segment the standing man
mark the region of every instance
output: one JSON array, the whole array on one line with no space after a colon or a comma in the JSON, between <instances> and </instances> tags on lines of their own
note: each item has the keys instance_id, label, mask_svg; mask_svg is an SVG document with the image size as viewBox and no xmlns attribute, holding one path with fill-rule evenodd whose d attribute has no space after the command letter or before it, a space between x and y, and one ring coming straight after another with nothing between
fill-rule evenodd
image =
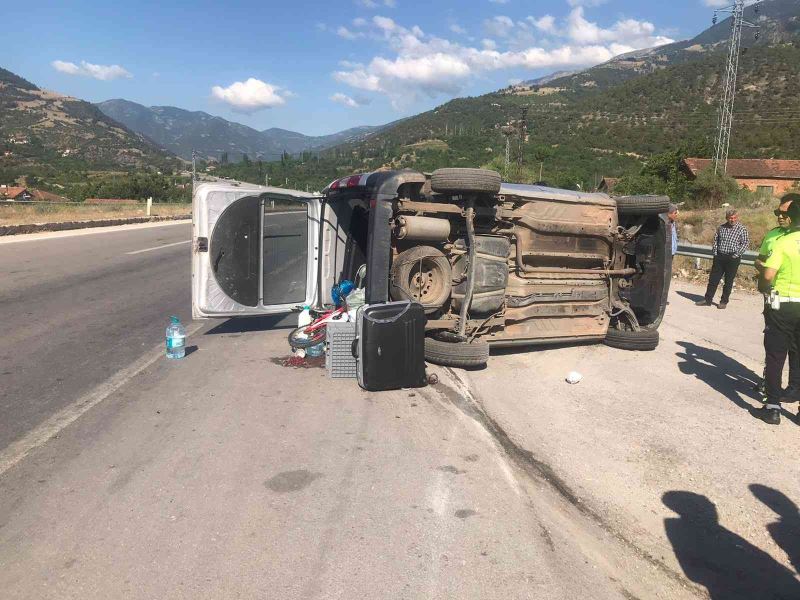
<instances>
[{"instance_id":1,"label":"standing man","mask_svg":"<svg viewBox=\"0 0 800 600\"><path fill-rule=\"evenodd\" d=\"M749 243L749 235L747 230L739 221L738 210L731 208L726 211L726 222L717 228L712 248L714 257L708 285L703 301L695 303L699 306L711 306L715 294L720 281L724 277L723 293L717 308L726 309L742 255L747 251Z\"/></svg>"},{"instance_id":2,"label":"standing man","mask_svg":"<svg viewBox=\"0 0 800 600\"><path fill-rule=\"evenodd\" d=\"M754 263L759 275L759 289L768 290L769 286L763 281L764 263L772 254L772 248L777 240L790 232L791 228L788 216L788 210L794 200L800 201L800 194L790 193L782 196L779 207L774 211L779 225L767 232L760 246L759 255ZM786 391L787 400L792 400L794 396L800 397L800 364L797 351L792 345L788 350L789 368L789 387ZM770 309L768 294L764 294L764 308L765 328L768 321L767 313ZM766 373L762 382L756 388L762 396L766 396Z\"/></svg>"},{"instance_id":3,"label":"standing man","mask_svg":"<svg viewBox=\"0 0 800 600\"><path fill-rule=\"evenodd\" d=\"M797 348L800 340L800 202L792 202L786 214L790 231L774 243L771 256L765 260L762 281L764 286L761 291L770 291L770 310L766 312L766 324L764 338L766 358L766 405L753 413L769 424L780 424L780 405L783 394L782 385L782 373L789 347Z\"/></svg>"},{"instance_id":4,"label":"standing man","mask_svg":"<svg viewBox=\"0 0 800 600\"><path fill-rule=\"evenodd\" d=\"M676 220L678 216L678 206L670 203L667 214L671 232L671 252L673 257L677 254L678 246L678 238Z\"/></svg>"}]
</instances>

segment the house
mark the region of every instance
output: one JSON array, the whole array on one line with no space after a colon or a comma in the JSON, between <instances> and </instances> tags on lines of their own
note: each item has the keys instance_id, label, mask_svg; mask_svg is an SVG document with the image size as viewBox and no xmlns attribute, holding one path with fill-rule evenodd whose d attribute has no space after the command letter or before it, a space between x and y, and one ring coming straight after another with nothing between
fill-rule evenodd
<instances>
[{"instance_id":1,"label":"house","mask_svg":"<svg viewBox=\"0 0 800 600\"><path fill-rule=\"evenodd\" d=\"M728 159L727 164L727 175L731 176L743 187L755 192L760 192L774 196L781 196L794 186L800 187L800 160L756 159ZM687 158L682 161L682 169L689 179L694 179L703 170L713 167L713 159Z\"/></svg>"},{"instance_id":2,"label":"house","mask_svg":"<svg viewBox=\"0 0 800 600\"><path fill-rule=\"evenodd\" d=\"M42 190L32 188L29 190L32 195L32 200L39 202L55 202L62 203L69 202L68 198L49 192Z\"/></svg>"},{"instance_id":3,"label":"house","mask_svg":"<svg viewBox=\"0 0 800 600\"><path fill-rule=\"evenodd\" d=\"M11 201L28 201L33 200L33 196L26 187L22 187L0 186L0 200Z\"/></svg>"},{"instance_id":4,"label":"house","mask_svg":"<svg viewBox=\"0 0 800 600\"><path fill-rule=\"evenodd\" d=\"M603 177L600 182L598 186L597 191L609 194L613 192L614 188L617 184L619 182L619 178Z\"/></svg>"}]
</instances>

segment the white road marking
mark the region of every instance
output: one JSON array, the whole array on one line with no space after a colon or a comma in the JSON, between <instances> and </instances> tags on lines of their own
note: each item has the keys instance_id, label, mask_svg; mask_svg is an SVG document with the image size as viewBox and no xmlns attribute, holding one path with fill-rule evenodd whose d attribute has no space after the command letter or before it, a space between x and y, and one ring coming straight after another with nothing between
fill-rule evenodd
<instances>
[{"instance_id":1,"label":"white road marking","mask_svg":"<svg viewBox=\"0 0 800 600\"><path fill-rule=\"evenodd\" d=\"M24 459L30 452L46 443L92 408L110 396L134 377L164 356L164 344L159 344L126 369L120 371L110 378L100 384L87 394L79 398L63 409L49 418L36 428L20 439L12 443L0 453L0 476ZM204 323L198 323L187 329L187 336L191 336L203 327Z\"/></svg>"},{"instance_id":2,"label":"white road marking","mask_svg":"<svg viewBox=\"0 0 800 600\"><path fill-rule=\"evenodd\" d=\"M134 255L161 249L191 242L191 240L186 240L158 246L124 253L127 255Z\"/></svg>"},{"instance_id":3,"label":"white road marking","mask_svg":"<svg viewBox=\"0 0 800 600\"><path fill-rule=\"evenodd\" d=\"M49 232L44 232L28 234L19 234L7 236L0 236L0 245L4 244L34 241L39 241L69 237L136 230L137 229L147 229L155 227L161 227L190 224L191 220L186 220L166 221L151 223L120 225L88 228Z\"/></svg>"}]
</instances>

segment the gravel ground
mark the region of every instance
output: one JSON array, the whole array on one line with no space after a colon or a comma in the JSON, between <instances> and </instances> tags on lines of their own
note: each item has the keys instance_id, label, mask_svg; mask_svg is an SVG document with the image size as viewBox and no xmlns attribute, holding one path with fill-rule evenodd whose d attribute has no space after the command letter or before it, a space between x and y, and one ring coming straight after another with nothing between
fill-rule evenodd
<instances>
[{"instance_id":1,"label":"gravel ground","mask_svg":"<svg viewBox=\"0 0 800 600\"><path fill-rule=\"evenodd\" d=\"M716 598L748 597L758 589L761 597L800 597L796 570L800 561L800 519L795 502L800 502L800 481L796 462L800 430L794 420L797 405L787 405L782 425L773 428L752 417L748 410L761 404L751 389L763 367L761 297L743 292L734 295L727 311L693 306L705 290L693 284L675 282L657 351L648 353L631 353L596 345L494 353L487 370L451 373L473 392L475 401L539 467L561 493L604 526L669 569L684 574ZM563 379L573 368L584 375L578 385L568 385Z\"/></svg>"}]
</instances>

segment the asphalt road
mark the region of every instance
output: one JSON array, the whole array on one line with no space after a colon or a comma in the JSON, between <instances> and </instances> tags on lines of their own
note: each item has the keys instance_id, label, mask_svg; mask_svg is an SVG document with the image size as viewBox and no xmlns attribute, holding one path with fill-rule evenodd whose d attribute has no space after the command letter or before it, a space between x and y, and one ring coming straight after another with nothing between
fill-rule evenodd
<instances>
[{"instance_id":1,"label":"asphalt road","mask_svg":"<svg viewBox=\"0 0 800 600\"><path fill-rule=\"evenodd\" d=\"M165 328L170 315L177 315L184 321L190 318L190 223L104 228L102 232L91 230L0 239L0 312L3 330L0 339L0 450L38 425L48 417L130 364L163 340Z\"/></svg>"},{"instance_id":2,"label":"asphalt road","mask_svg":"<svg viewBox=\"0 0 800 600\"><path fill-rule=\"evenodd\" d=\"M613 599L683 597L677 584L664 578L554 494L546 484L521 470L463 402L466 398L442 370L443 385L376 394L361 391L353 380L329 380L323 368L293 369L281 365L287 353L286 332L269 319L258 319L240 328L225 322L193 338L199 349L181 361L158 360L0 476L0 588L3 598L129 598L432 599Z\"/></svg>"},{"instance_id":3,"label":"asphalt road","mask_svg":"<svg viewBox=\"0 0 800 600\"><path fill-rule=\"evenodd\" d=\"M793 461L797 427L789 421L774 429L750 418L752 380L761 367L759 300L737 294L727 312L694 307L697 289L675 287L659 348L654 353L625 353L600 345L494 352L487 370L467 372L436 368L442 382L428 388L375 394L361 391L353 380L330 380L322 368L287 369L286 329L276 317L211 322L189 338L194 350L182 361L166 361L158 351L168 315L189 316L188 224L12 242L0 242L0 308L6 330L0 342L0 588L3 598L536 598L751 598L750 588L796 592L797 480ZM585 377L577 387L564 383L565 372L576 367ZM697 507L709 507L697 525Z\"/></svg>"}]
</instances>

